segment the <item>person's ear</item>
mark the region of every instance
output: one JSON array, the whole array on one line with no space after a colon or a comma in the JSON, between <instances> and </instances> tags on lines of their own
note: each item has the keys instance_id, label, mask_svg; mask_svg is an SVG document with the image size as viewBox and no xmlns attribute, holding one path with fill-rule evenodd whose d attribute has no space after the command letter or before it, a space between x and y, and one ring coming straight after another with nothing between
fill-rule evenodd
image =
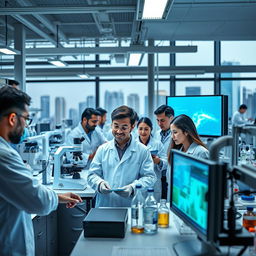
<instances>
[{"instance_id":1,"label":"person's ear","mask_svg":"<svg viewBox=\"0 0 256 256\"><path fill-rule=\"evenodd\" d=\"M17 115L14 113L12 113L8 115L8 123L12 126L14 126L17 119Z\"/></svg>"},{"instance_id":2,"label":"person's ear","mask_svg":"<svg viewBox=\"0 0 256 256\"><path fill-rule=\"evenodd\" d=\"M82 123L86 125L87 123L87 119L85 117L82 119Z\"/></svg>"},{"instance_id":3,"label":"person's ear","mask_svg":"<svg viewBox=\"0 0 256 256\"><path fill-rule=\"evenodd\" d=\"M134 123L132 126L131 124L131 131L134 129L135 125Z\"/></svg>"}]
</instances>

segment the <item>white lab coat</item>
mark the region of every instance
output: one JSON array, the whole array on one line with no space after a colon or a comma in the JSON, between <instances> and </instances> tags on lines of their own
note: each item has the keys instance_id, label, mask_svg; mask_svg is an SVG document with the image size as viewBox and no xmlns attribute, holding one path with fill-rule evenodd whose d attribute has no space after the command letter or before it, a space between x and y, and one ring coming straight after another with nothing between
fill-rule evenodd
<instances>
[{"instance_id":1,"label":"white lab coat","mask_svg":"<svg viewBox=\"0 0 256 256\"><path fill-rule=\"evenodd\" d=\"M154 186L154 196L158 203L159 202L160 202L162 192L161 177L162 176L161 173L163 169L166 165L166 161L167 161L165 152L163 144L159 141L155 140L151 135L149 142L146 146L149 150L149 151L158 150L157 156L163 161L163 164L160 169L160 167L159 164L154 164L154 169L157 179L157 180ZM139 138L137 138L137 141L140 142Z\"/></svg>"},{"instance_id":2,"label":"white lab coat","mask_svg":"<svg viewBox=\"0 0 256 256\"><path fill-rule=\"evenodd\" d=\"M250 123L246 120L245 115L245 113L243 113L243 114L238 111L234 112L232 119L232 125L235 126L239 126L244 125Z\"/></svg>"},{"instance_id":3,"label":"white lab coat","mask_svg":"<svg viewBox=\"0 0 256 256\"><path fill-rule=\"evenodd\" d=\"M162 143L164 147L164 155L165 153L164 158L165 158L164 165L162 169L163 170L167 170L168 165L167 160L168 150L171 140L171 132L164 140ZM154 135L154 139L161 142L161 133L160 135L161 130L162 129L158 130L157 130Z\"/></svg>"},{"instance_id":4,"label":"white lab coat","mask_svg":"<svg viewBox=\"0 0 256 256\"><path fill-rule=\"evenodd\" d=\"M34 235L31 214L48 215L51 211L56 210L58 203L58 198L55 192L38 183L38 181L33 178L31 171L27 169L17 151L13 149L7 141L0 137L0 215L0 255L34 255Z\"/></svg>"},{"instance_id":5,"label":"white lab coat","mask_svg":"<svg viewBox=\"0 0 256 256\"><path fill-rule=\"evenodd\" d=\"M119 188L131 184L134 190L137 183L141 184L144 191L149 187L153 187L156 180L156 176L154 172L153 160L148 149L142 144L132 138L131 143L125 152L121 160L119 158L114 139L104 144L99 147L89 169L88 178L88 184L97 191L100 183L104 180L108 182L111 188ZM102 194L98 192L96 198L96 207L100 207L104 206L109 207L130 207L132 198L124 198L113 192L109 194Z\"/></svg>"},{"instance_id":6,"label":"white lab coat","mask_svg":"<svg viewBox=\"0 0 256 256\"><path fill-rule=\"evenodd\" d=\"M192 155L198 158L208 159L209 157L209 151L204 147L195 143L194 141L190 146L186 152L187 154Z\"/></svg>"},{"instance_id":7,"label":"white lab coat","mask_svg":"<svg viewBox=\"0 0 256 256\"><path fill-rule=\"evenodd\" d=\"M89 155L96 151L99 146L103 144L106 140L101 131L99 129L101 128L97 127L95 129L91 135L91 141L90 139L84 130L80 122L77 127L72 130L67 138L67 142L66 140L67 145L74 145L73 140L75 138L79 138L83 137L86 139L82 142L83 154L83 164L86 166L85 169L89 169L91 161L90 159L89 161Z\"/></svg>"}]
</instances>

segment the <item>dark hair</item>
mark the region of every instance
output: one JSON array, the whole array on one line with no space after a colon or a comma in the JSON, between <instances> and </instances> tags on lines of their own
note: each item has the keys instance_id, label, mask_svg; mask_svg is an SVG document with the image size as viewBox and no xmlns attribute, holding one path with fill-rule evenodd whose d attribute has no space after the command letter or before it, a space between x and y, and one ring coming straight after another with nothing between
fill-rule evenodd
<instances>
[{"instance_id":1,"label":"dark hair","mask_svg":"<svg viewBox=\"0 0 256 256\"><path fill-rule=\"evenodd\" d=\"M195 125L193 121L189 116L183 114L176 117L172 120L170 124L172 124L176 126L177 128L182 130L182 132L184 132L188 133L188 139L191 144L194 142L197 144L202 146L206 148L206 147L202 141L201 140L197 132L196 126ZM172 139L168 150L168 160L170 164L170 153L171 149L179 149L183 146L181 145L176 145Z\"/></svg>"},{"instance_id":2,"label":"dark hair","mask_svg":"<svg viewBox=\"0 0 256 256\"><path fill-rule=\"evenodd\" d=\"M131 108L127 106L123 105L112 111L111 116L112 121L126 118L130 118L130 122L133 126L137 117L137 113Z\"/></svg>"},{"instance_id":3,"label":"dark hair","mask_svg":"<svg viewBox=\"0 0 256 256\"><path fill-rule=\"evenodd\" d=\"M7 114L11 111L17 111L17 109L23 111L25 111L25 105L27 105L29 106L31 102L31 97L24 92L13 87L8 85L6 85L0 89L0 115Z\"/></svg>"},{"instance_id":4,"label":"dark hair","mask_svg":"<svg viewBox=\"0 0 256 256\"><path fill-rule=\"evenodd\" d=\"M100 107L96 108L96 109L100 114L101 118L102 117L108 112L106 110Z\"/></svg>"},{"instance_id":5,"label":"dark hair","mask_svg":"<svg viewBox=\"0 0 256 256\"><path fill-rule=\"evenodd\" d=\"M83 118L86 118L87 120L91 119L92 115L101 116L100 112L95 109L91 108L86 108L83 112L81 117L81 121L83 121Z\"/></svg>"},{"instance_id":6,"label":"dark hair","mask_svg":"<svg viewBox=\"0 0 256 256\"><path fill-rule=\"evenodd\" d=\"M154 112L155 115L158 115L164 113L165 115L165 116L169 117L174 116L174 111L172 107L165 105L161 105L161 106L157 108Z\"/></svg>"},{"instance_id":7,"label":"dark hair","mask_svg":"<svg viewBox=\"0 0 256 256\"><path fill-rule=\"evenodd\" d=\"M151 121L148 117L144 117L140 118L137 124L137 128L138 127L140 123L144 123L148 125L151 129L152 132L153 128L153 125Z\"/></svg>"},{"instance_id":8,"label":"dark hair","mask_svg":"<svg viewBox=\"0 0 256 256\"><path fill-rule=\"evenodd\" d=\"M12 85L10 86L14 85L18 86L20 83L18 81L14 80L8 80L8 85Z\"/></svg>"},{"instance_id":9,"label":"dark hair","mask_svg":"<svg viewBox=\"0 0 256 256\"><path fill-rule=\"evenodd\" d=\"M239 106L239 110L243 109L247 109L247 105L243 104Z\"/></svg>"}]
</instances>

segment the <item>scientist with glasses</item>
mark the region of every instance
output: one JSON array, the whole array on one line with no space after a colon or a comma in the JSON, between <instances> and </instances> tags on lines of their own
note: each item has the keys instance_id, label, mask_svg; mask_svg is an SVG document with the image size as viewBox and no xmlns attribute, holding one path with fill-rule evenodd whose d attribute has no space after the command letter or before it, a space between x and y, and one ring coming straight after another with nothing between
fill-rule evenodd
<instances>
[{"instance_id":1,"label":"scientist with glasses","mask_svg":"<svg viewBox=\"0 0 256 256\"><path fill-rule=\"evenodd\" d=\"M17 151L11 147L10 143L16 144L20 142L24 128L31 123L29 116L28 109L31 99L27 94L17 89L10 86L5 86L0 89L0 182L0 255L35 255L33 228L31 214L46 215L57 209L58 203L65 203L68 208L74 207L78 202L82 202L81 198L77 195L72 193L66 193L57 195L54 191L47 188L34 179L30 170L26 167Z\"/></svg>"},{"instance_id":2,"label":"scientist with glasses","mask_svg":"<svg viewBox=\"0 0 256 256\"><path fill-rule=\"evenodd\" d=\"M82 142L83 155L82 156L84 165L86 166L85 169L88 170L90 166L91 162L94 157L97 150L99 146L106 142L106 140L102 132L101 132L99 127L97 127L99 119L100 113L100 112L92 108L86 108L83 112L81 117L81 121L70 133L66 141L67 145L74 145L74 138L85 138Z\"/></svg>"},{"instance_id":3,"label":"scientist with glasses","mask_svg":"<svg viewBox=\"0 0 256 256\"><path fill-rule=\"evenodd\" d=\"M141 143L135 140L131 135L133 129L135 124L136 114L134 110L126 106L120 106L113 111L111 115L112 123L112 132L114 137L115 138L99 147L89 169L88 180L88 184L97 191L96 202L96 207L130 207L132 198L134 194L136 184L141 184L144 190L149 187L153 187L156 180L156 176L154 172L153 160L148 149Z\"/></svg>"}]
</instances>

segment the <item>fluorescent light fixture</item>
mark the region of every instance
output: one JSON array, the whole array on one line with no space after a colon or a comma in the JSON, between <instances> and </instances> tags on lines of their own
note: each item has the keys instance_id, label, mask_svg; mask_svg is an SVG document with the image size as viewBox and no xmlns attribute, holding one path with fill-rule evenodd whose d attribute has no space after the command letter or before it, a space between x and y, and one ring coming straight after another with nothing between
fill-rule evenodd
<instances>
[{"instance_id":1,"label":"fluorescent light fixture","mask_svg":"<svg viewBox=\"0 0 256 256\"><path fill-rule=\"evenodd\" d=\"M128 62L127 60L128 66L138 66L140 65L144 55L141 53L130 53L128 56Z\"/></svg>"},{"instance_id":2,"label":"fluorescent light fixture","mask_svg":"<svg viewBox=\"0 0 256 256\"><path fill-rule=\"evenodd\" d=\"M0 53L2 53L8 55L19 55L20 53L21 52L17 50L9 47L7 46L0 46Z\"/></svg>"},{"instance_id":3,"label":"fluorescent light fixture","mask_svg":"<svg viewBox=\"0 0 256 256\"><path fill-rule=\"evenodd\" d=\"M145 19L166 19L170 10L174 0L139 0L137 6L137 18L138 20Z\"/></svg>"},{"instance_id":4,"label":"fluorescent light fixture","mask_svg":"<svg viewBox=\"0 0 256 256\"><path fill-rule=\"evenodd\" d=\"M78 76L82 79L86 79L90 78L89 74L84 73L82 74L78 74Z\"/></svg>"},{"instance_id":5,"label":"fluorescent light fixture","mask_svg":"<svg viewBox=\"0 0 256 256\"><path fill-rule=\"evenodd\" d=\"M58 67L63 67L67 66L67 63L63 61L55 59L53 60L49 60L47 61L53 65L57 66Z\"/></svg>"}]
</instances>

